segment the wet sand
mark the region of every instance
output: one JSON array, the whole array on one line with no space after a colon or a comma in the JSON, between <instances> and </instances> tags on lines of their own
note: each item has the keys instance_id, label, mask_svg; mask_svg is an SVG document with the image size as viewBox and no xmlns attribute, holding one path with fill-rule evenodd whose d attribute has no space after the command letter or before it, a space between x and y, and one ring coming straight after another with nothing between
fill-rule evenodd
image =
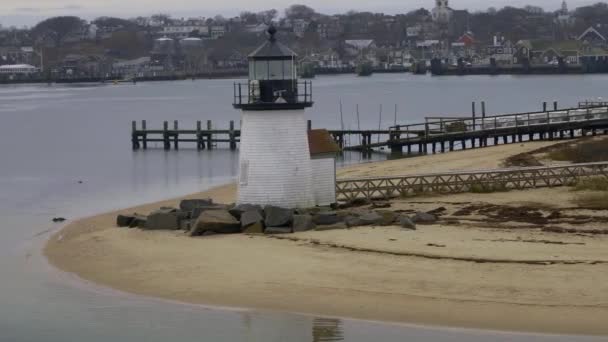
<instances>
[{"instance_id":1,"label":"wet sand","mask_svg":"<svg viewBox=\"0 0 608 342\"><path fill-rule=\"evenodd\" d=\"M44 252L54 266L88 280L128 292L194 303L307 313L376 320L491 329L583 334L608 334L608 258L605 249L608 239L604 235L551 233L530 227L528 223L490 221L476 213L458 217L453 215L472 202L504 206L524 206L552 210L573 208L573 195L566 187L490 194L465 194L405 199L392 202L395 210L430 210L445 206L447 214L458 218L458 224L420 226L415 232L395 227L366 227L347 230L304 232L280 237L239 235L190 238L179 232L120 229L113 226L117 213L147 213L161 206L176 205L180 199L168 200L74 221L50 238ZM506 157L545 146L551 143L539 142L521 145L517 144L407 159L358 165L340 170L339 177L419 173L450 170L500 167ZM227 185L187 197L212 197L218 202L229 203L234 200L235 185Z\"/></svg>"}]
</instances>

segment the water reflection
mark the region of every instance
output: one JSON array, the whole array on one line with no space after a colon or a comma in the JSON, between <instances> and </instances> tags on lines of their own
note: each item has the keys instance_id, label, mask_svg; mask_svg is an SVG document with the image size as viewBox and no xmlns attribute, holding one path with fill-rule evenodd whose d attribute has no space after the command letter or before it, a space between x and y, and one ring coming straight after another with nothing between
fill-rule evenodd
<instances>
[{"instance_id":1,"label":"water reflection","mask_svg":"<svg viewBox=\"0 0 608 342\"><path fill-rule=\"evenodd\" d=\"M330 318L316 318L313 320L312 331L312 341L315 342L340 341L344 341L344 336L342 322L340 319Z\"/></svg>"}]
</instances>

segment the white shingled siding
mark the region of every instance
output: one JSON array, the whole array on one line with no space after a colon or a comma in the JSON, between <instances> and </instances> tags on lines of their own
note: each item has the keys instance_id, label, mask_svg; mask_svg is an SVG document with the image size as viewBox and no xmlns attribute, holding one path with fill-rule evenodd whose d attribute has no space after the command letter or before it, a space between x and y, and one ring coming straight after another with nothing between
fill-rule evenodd
<instances>
[{"instance_id":1,"label":"white shingled siding","mask_svg":"<svg viewBox=\"0 0 608 342\"><path fill-rule=\"evenodd\" d=\"M280 111L243 111L242 120L239 164L238 203L246 203L264 205L270 204L285 207L310 207L315 205L314 201L312 183L312 169L308 144L307 125L304 114L304 110L284 110Z\"/></svg>"},{"instance_id":2,"label":"white shingled siding","mask_svg":"<svg viewBox=\"0 0 608 342\"><path fill-rule=\"evenodd\" d=\"M335 181L335 159L332 157L327 157L323 158L318 158L312 159L313 177L313 181L315 204L321 206L326 206L336 202Z\"/></svg>"}]
</instances>

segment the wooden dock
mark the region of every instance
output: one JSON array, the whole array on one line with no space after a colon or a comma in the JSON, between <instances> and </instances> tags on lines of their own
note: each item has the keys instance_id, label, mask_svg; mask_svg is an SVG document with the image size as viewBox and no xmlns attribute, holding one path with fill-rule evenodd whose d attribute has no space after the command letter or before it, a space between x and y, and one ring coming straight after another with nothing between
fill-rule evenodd
<instances>
[{"instance_id":1,"label":"wooden dock","mask_svg":"<svg viewBox=\"0 0 608 342\"><path fill-rule=\"evenodd\" d=\"M472 102L472 112L470 116L456 117L427 117L423 123L396 125L387 129L357 130L328 130L342 150L370 153L374 150L388 148L392 152L398 154L415 154L444 153L449 151L536 140L570 139L582 136L608 133L608 102L579 102L577 108L558 109L557 102L553 102L553 108L549 111L545 101L541 111L486 116L485 102L481 102L481 116L476 116L476 104ZM236 129L234 121L230 121L228 127L224 129L214 128L211 120L207 120L205 128L199 120L194 129L180 129L177 121L173 121L172 128L166 120L161 129L148 129L144 119L139 127L133 120L131 134L132 146L134 150L160 146L166 150L177 149L184 143L193 143L199 150L225 147L235 150L240 143L241 129ZM312 129L312 123L308 119L308 129ZM353 141L359 142L353 145L348 142Z\"/></svg>"}]
</instances>

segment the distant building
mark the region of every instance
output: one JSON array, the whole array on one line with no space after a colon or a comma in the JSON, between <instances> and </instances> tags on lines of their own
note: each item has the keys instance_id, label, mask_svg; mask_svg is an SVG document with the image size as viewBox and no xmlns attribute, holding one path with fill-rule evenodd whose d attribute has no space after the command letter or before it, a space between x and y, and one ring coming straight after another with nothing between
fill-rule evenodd
<instances>
[{"instance_id":1,"label":"distant building","mask_svg":"<svg viewBox=\"0 0 608 342\"><path fill-rule=\"evenodd\" d=\"M36 67L31 65L25 64L12 64L10 65L4 65L0 66L0 74L5 75L27 75L39 72L39 68Z\"/></svg>"},{"instance_id":2,"label":"distant building","mask_svg":"<svg viewBox=\"0 0 608 342\"><path fill-rule=\"evenodd\" d=\"M446 24L450 22L453 11L448 5L448 0L435 0L435 7L431 10L431 15L434 22Z\"/></svg>"},{"instance_id":3,"label":"distant building","mask_svg":"<svg viewBox=\"0 0 608 342\"><path fill-rule=\"evenodd\" d=\"M577 41L583 41L587 42L592 45L606 45L608 41L608 25L603 25L599 24L595 26L591 26L578 36Z\"/></svg>"},{"instance_id":4,"label":"distant building","mask_svg":"<svg viewBox=\"0 0 608 342\"><path fill-rule=\"evenodd\" d=\"M143 57L135 59L126 61L117 62L113 64L112 73L115 75L144 76L150 69L151 61L151 57Z\"/></svg>"}]
</instances>

